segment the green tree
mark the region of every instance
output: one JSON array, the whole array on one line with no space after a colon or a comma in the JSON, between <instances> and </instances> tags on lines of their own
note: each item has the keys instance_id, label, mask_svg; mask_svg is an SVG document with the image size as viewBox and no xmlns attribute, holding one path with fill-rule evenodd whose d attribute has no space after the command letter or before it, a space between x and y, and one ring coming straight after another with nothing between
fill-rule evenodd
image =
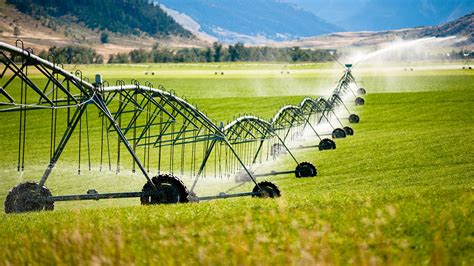
<instances>
[{"instance_id":1,"label":"green tree","mask_svg":"<svg viewBox=\"0 0 474 266\"><path fill-rule=\"evenodd\" d=\"M129 54L131 63L140 63L147 62L149 57L149 54L143 49L136 49L134 50L132 50Z\"/></svg>"},{"instance_id":2,"label":"green tree","mask_svg":"<svg viewBox=\"0 0 474 266\"><path fill-rule=\"evenodd\" d=\"M104 31L105 32L102 32L100 37L101 43L109 43L109 35L108 33Z\"/></svg>"},{"instance_id":3,"label":"green tree","mask_svg":"<svg viewBox=\"0 0 474 266\"><path fill-rule=\"evenodd\" d=\"M206 62L212 62L212 52L211 48L207 48L205 54Z\"/></svg>"},{"instance_id":4,"label":"green tree","mask_svg":"<svg viewBox=\"0 0 474 266\"><path fill-rule=\"evenodd\" d=\"M19 27L17 26L15 26L13 30L13 34L16 38L17 37L21 35L21 31Z\"/></svg>"},{"instance_id":5,"label":"green tree","mask_svg":"<svg viewBox=\"0 0 474 266\"><path fill-rule=\"evenodd\" d=\"M220 44L216 42L214 42L213 45L214 54L213 55L214 62L220 62L222 54L222 44Z\"/></svg>"}]
</instances>

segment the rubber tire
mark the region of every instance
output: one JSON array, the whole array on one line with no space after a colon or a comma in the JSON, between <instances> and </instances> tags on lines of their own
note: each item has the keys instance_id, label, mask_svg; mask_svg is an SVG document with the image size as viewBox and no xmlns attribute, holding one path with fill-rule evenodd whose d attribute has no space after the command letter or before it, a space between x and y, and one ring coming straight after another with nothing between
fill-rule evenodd
<instances>
[{"instance_id":1,"label":"rubber tire","mask_svg":"<svg viewBox=\"0 0 474 266\"><path fill-rule=\"evenodd\" d=\"M357 92L358 95L365 95L366 94L366 90L365 89L361 87L361 88L358 89Z\"/></svg>"},{"instance_id":2,"label":"rubber tire","mask_svg":"<svg viewBox=\"0 0 474 266\"><path fill-rule=\"evenodd\" d=\"M189 191L181 180L174 176L170 174L162 174L151 178L154 185L161 191L160 195L144 196L140 197L140 201L142 205L157 204L168 204L185 203L189 202L188 195L189 197ZM148 192L153 191L152 185L148 182L143 186L142 192Z\"/></svg>"},{"instance_id":3,"label":"rubber tire","mask_svg":"<svg viewBox=\"0 0 474 266\"><path fill-rule=\"evenodd\" d=\"M333 140L326 138L324 139L322 139L319 144L318 147L320 151L327 150L336 149L336 144Z\"/></svg>"},{"instance_id":4,"label":"rubber tire","mask_svg":"<svg viewBox=\"0 0 474 266\"><path fill-rule=\"evenodd\" d=\"M359 97L358 96L355 100L355 105L357 106L361 106L365 104L365 100L363 98Z\"/></svg>"},{"instance_id":5,"label":"rubber tire","mask_svg":"<svg viewBox=\"0 0 474 266\"><path fill-rule=\"evenodd\" d=\"M346 133L343 129L337 128L335 129L334 129L332 133L332 137L333 139L344 138L346 137Z\"/></svg>"},{"instance_id":6,"label":"rubber tire","mask_svg":"<svg viewBox=\"0 0 474 266\"><path fill-rule=\"evenodd\" d=\"M359 123L360 119L360 117L358 115L354 114L350 114L348 120L349 118L349 122L352 123Z\"/></svg>"},{"instance_id":7,"label":"rubber tire","mask_svg":"<svg viewBox=\"0 0 474 266\"><path fill-rule=\"evenodd\" d=\"M354 135L354 130L350 127L346 126L345 128L344 126L344 130L346 134L347 135L351 136Z\"/></svg>"},{"instance_id":8,"label":"rubber tire","mask_svg":"<svg viewBox=\"0 0 474 266\"><path fill-rule=\"evenodd\" d=\"M18 185L10 190L5 200L4 207L5 213L18 213L38 211L50 211L54 210L54 202L47 201L47 197L52 196L51 192L44 186L40 187L38 183L34 182L26 182ZM36 192L39 188L39 194ZM36 201L34 200L36 197Z\"/></svg>"},{"instance_id":9,"label":"rubber tire","mask_svg":"<svg viewBox=\"0 0 474 266\"><path fill-rule=\"evenodd\" d=\"M260 193L258 194L254 194L253 197L266 198L273 198L280 197L281 193L278 187L274 184L268 181L263 181L259 183L258 182L258 187L257 185L253 188L252 192L255 193Z\"/></svg>"},{"instance_id":10,"label":"rubber tire","mask_svg":"<svg viewBox=\"0 0 474 266\"><path fill-rule=\"evenodd\" d=\"M297 178L301 178L312 177L317 176L317 171L316 167L312 164L308 162L303 162L299 164L298 165L295 170L295 175Z\"/></svg>"}]
</instances>

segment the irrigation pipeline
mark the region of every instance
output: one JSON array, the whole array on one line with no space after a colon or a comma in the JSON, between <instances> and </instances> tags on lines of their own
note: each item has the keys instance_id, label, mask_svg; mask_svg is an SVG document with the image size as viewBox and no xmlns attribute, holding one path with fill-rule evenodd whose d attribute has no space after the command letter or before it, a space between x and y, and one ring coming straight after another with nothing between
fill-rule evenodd
<instances>
[{"instance_id":1,"label":"irrigation pipeline","mask_svg":"<svg viewBox=\"0 0 474 266\"><path fill-rule=\"evenodd\" d=\"M91 158L92 138L89 121L93 106L100 117L100 172L104 162L112 169L112 160L116 160L116 173L120 172L121 166L125 164L121 147L125 147L131 161L132 171L139 170L147 180L143 190L134 194L113 193L105 195L94 193L80 197L76 195L50 197L49 201L75 199L95 199L113 197L139 196L144 204L156 201L163 183L173 184L181 194L174 197L180 202L192 196L200 179L207 176L226 178L234 176L238 182L252 182L255 186L253 191L233 195L279 195L279 188L268 182L257 182L256 177L292 173L297 177L311 177L317 174L316 166L295 157L289 144L301 138L307 127L319 139L319 150L336 148L334 142L322 138L315 128L324 117L331 126L333 138L339 138L341 129L333 127L330 116L334 116L339 124L344 126L335 111L341 104L349 111L340 97L352 91L348 84L355 81L348 67L333 93L339 97L320 98L306 98L297 106L283 106L270 121L253 116L243 116L225 125L218 125L199 109L171 91L167 91L161 86L155 89L149 81L143 85L133 79L130 86L118 80L115 86L110 86L97 75L95 84L87 82L79 69L73 75L55 64L38 57L31 50L0 43L0 62L4 67L0 76L3 81L6 71L13 74L0 86L0 112L20 111L18 170L23 169L24 161L27 111L51 109L50 125L50 162L44 172L36 190L40 191L44 186L67 144L76 130L78 157L78 175L81 171L84 148L86 152L88 171L92 168ZM294 171L287 169L255 174L252 168L257 162L272 161L280 154L288 154L296 164ZM178 172L182 175L191 174L193 183L189 193L178 178L169 175ZM28 76L28 68L32 68L46 79L46 84L39 84ZM16 81L20 82L20 101L15 99ZM63 108L67 110L66 121L60 119ZM151 177L150 169L156 169L157 176ZM117 142L110 141L111 133L117 137ZM216 198L232 197L229 193Z\"/></svg>"}]
</instances>

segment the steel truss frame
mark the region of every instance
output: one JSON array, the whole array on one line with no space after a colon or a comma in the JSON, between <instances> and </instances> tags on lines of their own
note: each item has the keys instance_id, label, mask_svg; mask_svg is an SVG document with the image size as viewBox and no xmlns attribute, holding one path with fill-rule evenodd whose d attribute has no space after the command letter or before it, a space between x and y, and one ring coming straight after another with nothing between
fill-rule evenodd
<instances>
[{"instance_id":1,"label":"steel truss frame","mask_svg":"<svg viewBox=\"0 0 474 266\"><path fill-rule=\"evenodd\" d=\"M74 75L64 70L57 65L35 55L30 51L21 47L16 47L0 42L0 65L4 66L0 73L0 79L8 72L13 74L0 86L0 112L9 112L18 111L25 116L27 111L42 109L49 109L56 110L64 108L68 110L67 127L60 140L53 149L50 161L43 174L39 183L39 187L44 186L82 117L89 106L95 106L98 110L109 122L107 131L116 133L119 140L125 147L142 174L158 194L157 190L142 162L135 151L136 147L145 146L154 148L158 147L180 145L208 141L208 146L192 187L191 193L198 181L204 169L215 144L220 142L225 144L257 187L260 188L254 177L241 160L221 129L214 124L207 116L185 100L162 89L155 89L150 84L143 86L136 82L132 85L126 85L121 81L115 86L104 86L104 82L100 84L92 84L84 80L80 71L76 71ZM138 192L128 192L124 193L91 194L77 195L49 196L48 201L85 200L107 198L142 197L150 193ZM200 198L196 197L191 200L207 200L217 198L226 198L238 196L250 196L259 195L260 191L243 193L225 194ZM28 76L28 68L34 68L43 77L47 80L46 84L41 84ZM15 78L21 83L21 99L14 97ZM29 99L22 95L29 93ZM179 128L175 129L176 124Z\"/></svg>"},{"instance_id":2,"label":"steel truss frame","mask_svg":"<svg viewBox=\"0 0 474 266\"><path fill-rule=\"evenodd\" d=\"M253 174L250 168L257 160L265 141L276 140L300 167L300 164L288 147L287 142L291 132L295 130L297 135L309 127L319 140L323 140L314 127L324 119L334 128L330 121L330 116L335 116L341 126L344 126L335 113L335 109L341 105L349 112L341 97L346 94L351 93L356 96L350 85L356 82L348 66L331 96L327 100L321 97L315 99L306 98L297 106L288 105L281 108L270 122L254 116L242 116L224 127L219 127L201 111L186 101L161 87L155 89L151 83L141 85L135 80L131 86L120 80L115 86L108 86L108 82L89 83L79 70L73 74L64 70L56 64L43 59L33 54L31 50L13 46L0 42L0 73L0 113L16 111L20 113L20 127L26 132L26 119L27 111L46 109L53 110L52 120L56 128L56 112L61 109L67 109L67 128L57 144L55 140L51 150L50 161L43 174L39 183L40 187L44 186L82 117L86 114L89 106L95 106L103 118L108 121L107 132L116 134L121 144L125 146L133 162L133 170L137 166L147 181L154 189L150 192L134 192L52 196L47 197L51 201L84 200L111 198L140 197L159 192L135 150L138 146L146 149L168 147L205 142L205 152L191 188L192 193L203 173L210 156L218 143L227 147L249 179L260 189L255 177L280 174L297 173L302 170L297 167L295 171L275 172L257 175ZM246 164L240 157L234 146L254 142L257 147L251 161ZM194 198L198 200L260 195L260 191L249 192ZM47 80L43 85L28 74L30 68ZM21 83L20 98L16 97L18 87L14 84L18 79ZM24 154L24 133L20 142ZM1 82L7 73L12 73L5 82Z\"/></svg>"}]
</instances>

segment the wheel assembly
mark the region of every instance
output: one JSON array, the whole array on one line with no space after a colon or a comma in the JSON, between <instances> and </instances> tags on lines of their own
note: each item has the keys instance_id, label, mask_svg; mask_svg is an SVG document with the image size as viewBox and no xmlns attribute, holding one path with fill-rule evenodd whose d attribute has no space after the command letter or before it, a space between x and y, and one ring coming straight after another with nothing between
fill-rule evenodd
<instances>
[{"instance_id":1,"label":"wheel assembly","mask_svg":"<svg viewBox=\"0 0 474 266\"><path fill-rule=\"evenodd\" d=\"M35 211L52 210L54 209L54 202L47 200L51 196L51 192L44 186L39 186L39 184L35 182L26 182L18 185L11 190L8 194L5 201L5 213L18 213Z\"/></svg>"},{"instance_id":2,"label":"wheel assembly","mask_svg":"<svg viewBox=\"0 0 474 266\"><path fill-rule=\"evenodd\" d=\"M363 98L359 97L358 96L355 100L355 105L360 106L360 105L364 105L365 104L365 100Z\"/></svg>"},{"instance_id":3,"label":"wheel assembly","mask_svg":"<svg viewBox=\"0 0 474 266\"><path fill-rule=\"evenodd\" d=\"M184 203L189 202L188 198L189 192L185 185L176 177L172 175L167 174L164 174L153 177L152 180L153 184L157 187L157 191L155 191L152 185L148 182L143 186L142 192L147 193L152 195L145 195L140 197L141 204L145 205L152 204L167 204Z\"/></svg>"},{"instance_id":4,"label":"wheel assembly","mask_svg":"<svg viewBox=\"0 0 474 266\"><path fill-rule=\"evenodd\" d=\"M334 141L326 138L321 140L318 146L319 150L325 150L336 149L336 145Z\"/></svg>"},{"instance_id":5,"label":"wheel assembly","mask_svg":"<svg viewBox=\"0 0 474 266\"><path fill-rule=\"evenodd\" d=\"M343 129L337 128L333 130L332 134L332 138L335 139L340 138L344 138L346 137L346 133Z\"/></svg>"},{"instance_id":6,"label":"wheel assembly","mask_svg":"<svg viewBox=\"0 0 474 266\"><path fill-rule=\"evenodd\" d=\"M357 90L357 94L360 95L365 95L366 94L366 90L364 88L360 88Z\"/></svg>"},{"instance_id":7,"label":"wheel assembly","mask_svg":"<svg viewBox=\"0 0 474 266\"><path fill-rule=\"evenodd\" d=\"M271 198L280 197L281 193L278 187L274 184L268 181L264 181L257 184L259 185L254 187L252 192L257 194L252 195L255 197L264 198Z\"/></svg>"},{"instance_id":8,"label":"wheel assembly","mask_svg":"<svg viewBox=\"0 0 474 266\"><path fill-rule=\"evenodd\" d=\"M316 167L312 164L308 162L303 162L297 165L295 172L295 176L298 178L313 177L317 175L317 171Z\"/></svg>"},{"instance_id":9,"label":"wheel assembly","mask_svg":"<svg viewBox=\"0 0 474 266\"><path fill-rule=\"evenodd\" d=\"M352 123L359 123L360 119L358 115L354 114L350 114L352 115L349 115L349 122Z\"/></svg>"},{"instance_id":10,"label":"wheel assembly","mask_svg":"<svg viewBox=\"0 0 474 266\"><path fill-rule=\"evenodd\" d=\"M345 128L344 126L344 130L346 134L347 135L352 135L354 134L354 130L350 127L346 126Z\"/></svg>"}]
</instances>

